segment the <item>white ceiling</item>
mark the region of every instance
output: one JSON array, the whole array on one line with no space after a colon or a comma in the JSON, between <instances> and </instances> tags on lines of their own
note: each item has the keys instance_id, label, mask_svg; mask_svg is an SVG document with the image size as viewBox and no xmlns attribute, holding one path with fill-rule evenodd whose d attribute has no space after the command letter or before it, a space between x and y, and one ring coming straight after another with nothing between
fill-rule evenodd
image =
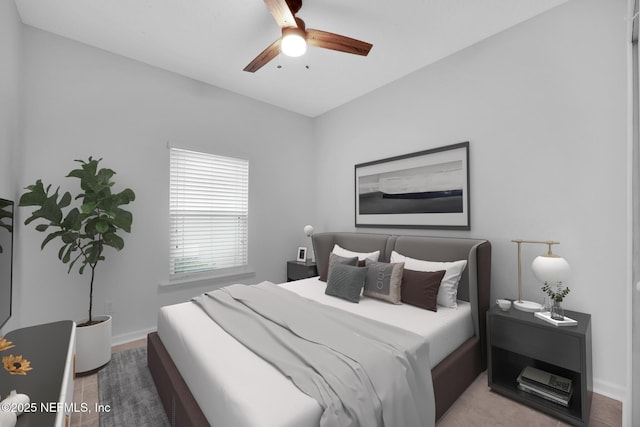
<instances>
[{"instance_id":1,"label":"white ceiling","mask_svg":"<svg viewBox=\"0 0 640 427\"><path fill-rule=\"evenodd\" d=\"M241 71L251 60L280 36L280 30L262 0L15 0L22 23L204 82L308 116L314 117L562 3L567 0L305 0L297 16L306 22L307 27L333 32L372 43L373 47L368 56L364 57L312 47L305 56L296 59L279 56L254 74Z\"/></svg>"}]
</instances>

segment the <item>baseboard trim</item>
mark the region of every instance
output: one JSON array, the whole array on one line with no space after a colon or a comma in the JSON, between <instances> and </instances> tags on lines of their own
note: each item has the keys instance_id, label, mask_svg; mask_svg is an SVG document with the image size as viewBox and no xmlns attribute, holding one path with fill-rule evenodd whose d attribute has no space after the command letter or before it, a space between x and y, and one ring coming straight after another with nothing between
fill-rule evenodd
<instances>
[{"instance_id":1,"label":"baseboard trim","mask_svg":"<svg viewBox=\"0 0 640 427\"><path fill-rule=\"evenodd\" d=\"M156 332L157 328L154 327L145 329L117 335L112 337L112 347L115 346L125 344L142 339L146 339L147 335L152 332Z\"/></svg>"},{"instance_id":2,"label":"baseboard trim","mask_svg":"<svg viewBox=\"0 0 640 427\"><path fill-rule=\"evenodd\" d=\"M606 381L602 381L594 378L593 381L593 391L596 393L610 398L621 402L624 404L626 400L627 396L627 389L618 385Z\"/></svg>"}]
</instances>

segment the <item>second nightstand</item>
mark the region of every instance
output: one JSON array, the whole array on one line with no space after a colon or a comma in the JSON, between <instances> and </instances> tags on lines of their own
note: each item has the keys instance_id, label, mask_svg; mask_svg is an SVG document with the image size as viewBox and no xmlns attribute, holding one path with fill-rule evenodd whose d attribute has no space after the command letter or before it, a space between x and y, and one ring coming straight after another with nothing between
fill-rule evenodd
<instances>
[{"instance_id":1,"label":"second nightstand","mask_svg":"<svg viewBox=\"0 0 640 427\"><path fill-rule=\"evenodd\" d=\"M315 262L306 260L306 262L290 261L287 262L287 281L291 281L303 279L316 276L318 275L316 264Z\"/></svg>"},{"instance_id":2,"label":"second nightstand","mask_svg":"<svg viewBox=\"0 0 640 427\"><path fill-rule=\"evenodd\" d=\"M565 315L578 321L578 325L557 327L535 317L533 313L522 312L514 309L504 312L494 306L487 314L488 348L488 384L493 390L513 399L552 415L574 425L587 425L589 420L592 395L591 315L566 310ZM567 407L549 401L518 389L517 377L526 365L572 380L573 392Z\"/></svg>"}]
</instances>

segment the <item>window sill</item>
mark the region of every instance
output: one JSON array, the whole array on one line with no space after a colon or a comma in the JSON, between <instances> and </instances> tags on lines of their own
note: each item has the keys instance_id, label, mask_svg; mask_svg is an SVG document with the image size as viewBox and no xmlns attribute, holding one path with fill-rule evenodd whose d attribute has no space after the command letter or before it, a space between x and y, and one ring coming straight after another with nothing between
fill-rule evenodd
<instances>
[{"instance_id":1,"label":"window sill","mask_svg":"<svg viewBox=\"0 0 640 427\"><path fill-rule=\"evenodd\" d=\"M193 286L212 285L231 282L229 281L250 278L255 278L255 271L248 267L244 269L234 269L213 273L198 275L194 275L160 282L160 287L163 288L180 287Z\"/></svg>"}]
</instances>

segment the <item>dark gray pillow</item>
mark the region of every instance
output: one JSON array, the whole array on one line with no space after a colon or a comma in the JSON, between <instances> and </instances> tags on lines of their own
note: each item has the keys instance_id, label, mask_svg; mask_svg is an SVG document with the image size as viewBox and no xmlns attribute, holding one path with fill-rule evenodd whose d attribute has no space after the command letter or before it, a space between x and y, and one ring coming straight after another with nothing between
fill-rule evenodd
<instances>
[{"instance_id":1,"label":"dark gray pillow","mask_svg":"<svg viewBox=\"0 0 640 427\"><path fill-rule=\"evenodd\" d=\"M401 297L401 289L404 266L404 263L388 263L366 260L367 272L363 295L370 297L379 299L390 302L394 304L402 304Z\"/></svg>"},{"instance_id":2,"label":"dark gray pillow","mask_svg":"<svg viewBox=\"0 0 640 427\"><path fill-rule=\"evenodd\" d=\"M337 263L342 264L351 265L355 266L358 261L358 257L347 258L337 255L333 253L330 253L329 258L327 265L327 270L323 273L320 274L319 280L326 282L328 280L332 266Z\"/></svg>"},{"instance_id":3,"label":"dark gray pillow","mask_svg":"<svg viewBox=\"0 0 640 427\"><path fill-rule=\"evenodd\" d=\"M359 267L336 263L329 269L329 277L325 293L334 296L344 299L348 301L358 303L365 282L367 267Z\"/></svg>"}]
</instances>

